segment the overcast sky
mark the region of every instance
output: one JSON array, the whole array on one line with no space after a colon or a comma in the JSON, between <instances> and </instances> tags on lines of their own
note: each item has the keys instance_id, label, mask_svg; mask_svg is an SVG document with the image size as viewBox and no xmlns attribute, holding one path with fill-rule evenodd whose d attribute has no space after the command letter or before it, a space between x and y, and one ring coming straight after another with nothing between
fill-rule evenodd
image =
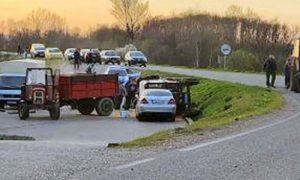
<instances>
[{"instance_id":1,"label":"overcast sky","mask_svg":"<svg viewBox=\"0 0 300 180\"><path fill-rule=\"evenodd\" d=\"M40 8L47 8L65 18L71 27L77 26L87 30L89 26L99 24L106 24L110 25L116 22L110 13L111 4L109 0L0 0L0 21L8 19L8 18L21 19L32 10ZM151 13L153 16L160 15L168 16L174 13L178 13L183 12L189 9L208 11L214 13L223 14L226 9L231 5L235 4L245 8L250 8L265 18L270 19L277 17L280 22L297 25L300 25L300 13L299 8L300 4L300 0L149 0Z\"/></svg>"}]
</instances>

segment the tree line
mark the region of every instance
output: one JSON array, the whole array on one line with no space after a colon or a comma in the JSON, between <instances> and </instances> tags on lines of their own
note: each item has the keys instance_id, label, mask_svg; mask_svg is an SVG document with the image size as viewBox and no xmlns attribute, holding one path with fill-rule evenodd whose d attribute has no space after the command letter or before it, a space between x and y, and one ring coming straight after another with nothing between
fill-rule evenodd
<instances>
[{"instance_id":1,"label":"tree line","mask_svg":"<svg viewBox=\"0 0 300 180\"><path fill-rule=\"evenodd\" d=\"M252 11L248 9L245 11L237 6L231 6L227 11L225 16L220 16L207 13L197 12L187 12L183 14L168 18L154 17L149 18L146 12L149 5L147 2L143 4L137 5L130 8L145 8L141 16L135 14L130 14L131 18L123 18L120 23L112 27L102 26L94 30L87 35L81 35L68 29L66 21L57 15L45 9L40 9L32 12L24 19L16 22L12 21L8 23L8 33L0 33L0 49L15 51L19 43L22 47L26 47L33 42L41 42L49 46L59 47L63 50L69 47L111 49L124 46L129 43L133 43L147 55L150 63L175 65L196 66L203 68L211 67L212 68L219 67L222 59L221 57L220 46L225 43L229 44L233 47L233 52L228 58L228 69L247 71L261 71L261 66L265 58L270 54L274 54L279 61L279 66L283 67L284 61L287 56L287 46L293 34L292 29L286 25L278 23L277 21L267 21L262 19ZM128 15L128 10L115 16L120 17ZM131 0L119 0L125 3ZM119 8L120 13L121 3L115 8ZM137 3L141 3L137 0L133 0ZM130 6L125 4L127 8ZM144 19L136 18L141 17Z\"/></svg>"}]
</instances>

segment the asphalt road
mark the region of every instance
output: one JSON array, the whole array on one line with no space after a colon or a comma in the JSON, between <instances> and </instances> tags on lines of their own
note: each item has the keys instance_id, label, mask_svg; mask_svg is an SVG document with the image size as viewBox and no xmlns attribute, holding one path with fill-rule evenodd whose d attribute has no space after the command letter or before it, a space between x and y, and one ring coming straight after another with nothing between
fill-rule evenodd
<instances>
[{"instance_id":1,"label":"asphalt road","mask_svg":"<svg viewBox=\"0 0 300 180\"><path fill-rule=\"evenodd\" d=\"M285 179L300 180L300 121L300 98L298 94L290 93L282 88L283 79L280 76L277 85L282 93L291 101L286 103L293 103L292 108L283 109L279 112L277 117L270 116L268 123L251 128L244 131L204 142L180 149L155 155L110 168L110 171L93 174L87 179L206 179L226 179L230 180L235 179L265 179L280 180ZM184 74L224 80L246 84L264 86L264 76L251 74L207 71L167 67L149 66L150 69ZM281 116L283 112L287 114Z\"/></svg>"},{"instance_id":2,"label":"asphalt road","mask_svg":"<svg viewBox=\"0 0 300 180\"><path fill-rule=\"evenodd\" d=\"M34 114L32 114L28 121L20 121L17 114L0 113L0 134L13 135L20 135L33 137L39 141L66 143L95 144L105 146L109 143L116 143L128 141L141 137L150 135L161 130L166 129L181 127L185 126L187 124L181 119L177 119L176 123L160 122L164 119L157 119L157 122L142 123L135 119L134 110L131 113L131 118L121 119L119 111L114 112L111 117L97 117L95 111L92 116L86 116L80 115L78 111L73 111L66 107L61 109L62 111L60 120L56 121L50 121L49 114L47 111L38 111ZM79 70L74 70L72 65L65 65L61 67L61 73L84 73L87 66L83 64ZM95 68L98 73L103 73L107 66L103 65L96 65ZM5 63L6 69L10 69L10 63Z\"/></svg>"},{"instance_id":3,"label":"asphalt road","mask_svg":"<svg viewBox=\"0 0 300 180\"><path fill-rule=\"evenodd\" d=\"M184 148L161 152L157 153L155 149L120 150L101 148L99 145L91 143L84 144L76 143L53 143L45 141L29 142L0 142L0 179L114 179L206 179L275 179L289 179L296 180L300 179L300 125L299 118L300 98L298 94L290 93L282 89L282 78L277 82L278 90L282 92L288 100L286 106L277 112L273 114L265 116L264 123L255 125L234 133L228 134L224 137L219 137L206 140ZM206 77L253 85L264 86L264 76L260 75L237 73L229 73L195 70L189 70L178 68L173 68L150 66L149 69L157 69L161 70ZM67 123L66 119L57 123ZM131 129L126 132L131 133Z\"/></svg>"},{"instance_id":4,"label":"asphalt road","mask_svg":"<svg viewBox=\"0 0 300 180\"><path fill-rule=\"evenodd\" d=\"M261 86L265 87L266 86L265 75L263 74L245 73L231 72L213 71L209 70L205 70L189 69L173 67L161 66L150 65L149 64L148 69L161 71L173 73L182 74L193 76L199 76L205 78L220 80L228 81L238 83L249 85L257 86ZM275 86L282 87L283 87L284 83L284 77L282 76L277 76L277 80L276 81Z\"/></svg>"}]
</instances>

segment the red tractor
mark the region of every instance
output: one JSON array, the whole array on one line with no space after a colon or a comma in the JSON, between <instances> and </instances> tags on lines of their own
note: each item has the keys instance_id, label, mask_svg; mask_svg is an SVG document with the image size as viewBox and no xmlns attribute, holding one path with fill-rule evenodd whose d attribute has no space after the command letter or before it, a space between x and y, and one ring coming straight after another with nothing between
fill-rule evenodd
<instances>
[{"instance_id":1,"label":"red tractor","mask_svg":"<svg viewBox=\"0 0 300 180\"><path fill-rule=\"evenodd\" d=\"M90 115L95 109L99 116L107 116L111 115L114 109L114 100L119 91L118 74L110 75L106 75L102 74L98 75L94 74L62 74L61 76L57 70L54 76L51 68L31 68L27 69L26 78L26 82L21 91L21 98L18 113L21 120L26 120L29 116L29 111L32 109L48 110L52 120L57 120L60 116L60 107L65 106L71 106L72 109L78 109L79 112L84 115Z\"/></svg>"},{"instance_id":2,"label":"red tractor","mask_svg":"<svg viewBox=\"0 0 300 180\"><path fill-rule=\"evenodd\" d=\"M22 86L21 91L21 98L18 111L19 117L22 120L26 120L29 116L29 112L31 109L35 109L48 110L50 114L51 120L55 120L59 119L60 115L59 89L58 88L58 76L53 75L52 69L48 68L28 68L26 72L26 78L24 86Z\"/></svg>"}]
</instances>

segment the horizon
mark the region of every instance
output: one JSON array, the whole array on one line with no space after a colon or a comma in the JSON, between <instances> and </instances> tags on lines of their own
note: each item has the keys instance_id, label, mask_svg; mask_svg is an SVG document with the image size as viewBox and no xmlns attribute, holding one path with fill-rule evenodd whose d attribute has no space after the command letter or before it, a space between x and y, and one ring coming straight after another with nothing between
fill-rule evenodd
<instances>
[{"instance_id":1,"label":"horizon","mask_svg":"<svg viewBox=\"0 0 300 180\"><path fill-rule=\"evenodd\" d=\"M83 32L99 25L106 25L110 26L118 23L110 13L111 5L110 0L88 0L84 1L76 0L64 0L63 2L56 0L2 0L0 10L0 22L5 22L9 19L19 20L23 18L33 10L41 8L49 9L51 11L66 19L66 21L71 29L77 27L79 27ZM281 23L292 25L300 26L300 21L297 17L297 6L295 6L297 0L288 0L284 2L280 0L267 0L263 1L257 0L224 0L220 2L217 0L184 0L186 1L163 0L164 4L159 0L149 0L150 8L150 14L153 16L158 16L169 17L175 14L176 15L190 10L194 11L207 12L212 14L223 15L228 7L232 5L237 5L244 9L249 8L251 9L264 19L268 20L273 19L277 19ZM268 8L271 2L273 8Z\"/></svg>"}]
</instances>

